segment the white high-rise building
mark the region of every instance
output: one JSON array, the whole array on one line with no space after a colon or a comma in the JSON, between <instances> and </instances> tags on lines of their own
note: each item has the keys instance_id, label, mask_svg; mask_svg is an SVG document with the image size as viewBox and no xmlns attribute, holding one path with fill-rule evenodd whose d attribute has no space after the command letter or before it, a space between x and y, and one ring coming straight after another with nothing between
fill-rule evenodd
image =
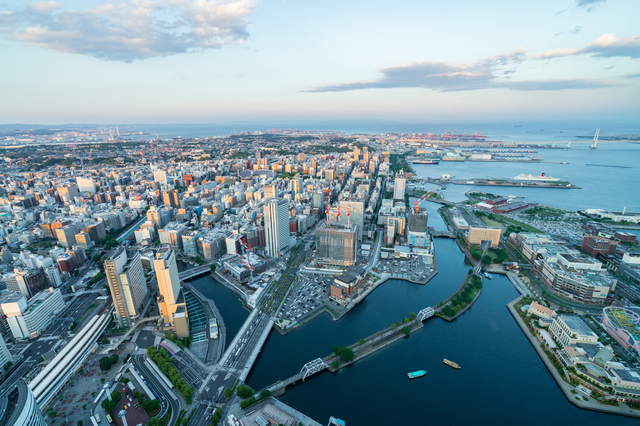
<instances>
[{"instance_id":1,"label":"white high-rise building","mask_svg":"<svg viewBox=\"0 0 640 426\"><path fill-rule=\"evenodd\" d=\"M279 259L280 254L288 247L291 241L289 230L289 222L288 203L286 200L277 198L268 200L264 207L265 232L266 248L267 254L276 259Z\"/></svg>"},{"instance_id":2,"label":"white high-rise building","mask_svg":"<svg viewBox=\"0 0 640 426\"><path fill-rule=\"evenodd\" d=\"M132 258L128 260L127 252L123 247L119 247L108 254L108 258L104 261L104 267L114 304L114 318L120 327L130 327L132 324L132 320L139 316L147 298L148 291L139 252L135 253Z\"/></svg>"},{"instance_id":3,"label":"white high-rise building","mask_svg":"<svg viewBox=\"0 0 640 426\"><path fill-rule=\"evenodd\" d=\"M160 170L158 171L154 171L154 181L159 183L166 184L167 184L167 175L165 171Z\"/></svg>"},{"instance_id":4,"label":"white high-rise building","mask_svg":"<svg viewBox=\"0 0 640 426\"><path fill-rule=\"evenodd\" d=\"M41 291L29 300L23 294L17 294L13 297L7 298L2 305L2 310L7 317L7 322L13 334L16 339L25 339L37 337L41 333L48 327L57 314L64 310L65 304L59 289L50 289Z\"/></svg>"},{"instance_id":5,"label":"white high-rise building","mask_svg":"<svg viewBox=\"0 0 640 426\"><path fill-rule=\"evenodd\" d=\"M400 201L404 200L405 196L406 177L403 171L401 171L395 176L394 189L394 195L393 199L396 200L400 200Z\"/></svg>"},{"instance_id":6,"label":"white high-rise building","mask_svg":"<svg viewBox=\"0 0 640 426\"><path fill-rule=\"evenodd\" d=\"M6 344L2 335L0 335L0 367L4 367L8 362L13 362L13 359L11 354L6 345Z\"/></svg>"},{"instance_id":7,"label":"white high-rise building","mask_svg":"<svg viewBox=\"0 0 640 426\"><path fill-rule=\"evenodd\" d=\"M96 187L92 177L88 178L78 177L76 178L78 189L81 193L87 192L92 193L92 194L96 192Z\"/></svg>"}]
</instances>

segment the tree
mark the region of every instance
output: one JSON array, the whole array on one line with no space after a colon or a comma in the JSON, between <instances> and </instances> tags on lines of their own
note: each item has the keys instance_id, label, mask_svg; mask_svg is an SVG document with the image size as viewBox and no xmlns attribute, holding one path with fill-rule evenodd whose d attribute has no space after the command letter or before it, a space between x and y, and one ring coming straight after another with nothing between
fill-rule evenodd
<instances>
[{"instance_id":1,"label":"tree","mask_svg":"<svg viewBox=\"0 0 640 426\"><path fill-rule=\"evenodd\" d=\"M245 384L241 384L243 385L238 386L237 391L238 396L242 398L248 398L255 394L255 391L247 385Z\"/></svg>"},{"instance_id":2,"label":"tree","mask_svg":"<svg viewBox=\"0 0 640 426\"><path fill-rule=\"evenodd\" d=\"M267 389L263 389L260 393L260 398L262 399L266 399L270 397L271 396L271 392Z\"/></svg>"},{"instance_id":3,"label":"tree","mask_svg":"<svg viewBox=\"0 0 640 426\"><path fill-rule=\"evenodd\" d=\"M405 326L405 327L402 328L402 332L406 335L408 336L410 333L410 328Z\"/></svg>"},{"instance_id":4,"label":"tree","mask_svg":"<svg viewBox=\"0 0 640 426\"><path fill-rule=\"evenodd\" d=\"M397 324L395 323L394 322L391 326L391 329L394 330L397 328Z\"/></svg>"},{"instance_id":5,"label":"tree","mask_svg":"<svg viewBox=\"0 0 640 426\"><path fill-rule=\"evenodd\" d=\"M108 371L112 365L112 361L111 357L109 357L105 356L105 357L100 358L99 363L100 369L103 371Z\"/></svg>"},{"instance_id":6,"label":"tree","mask_svg":"<svg viewBox=\"0 0 640 426\"><path fill-rule=\"evenodd\" d=\"M492 261L491 257L489 255L485 255L484 257L483 255L481 262L486 265L490 264Z\"/></svg>"},{"instance_id":7,"label":"tree","mask_svg":"<svg viewBox=\"0 0 640 426\"><path fill-rule=\"evenodd\" d=\"M353 361L354 355L353 351L349 348L343 348L343 349L340 355L340 359L345 363Z\"/></svg>"},{"instance_id":8,"label":"tree","mask_svg":"<svg viewBox=\"0 0 640 426\"><path fill-rule=\"evenodd\" d=\"M52 419L56 418L57 416L57 412L54 410L48 412L48 416Z\"/></svg>"},{"instance_id":9,"label":"tree","mask_svg":"<svg viewBox=\"0 0 640 426\"><path fill-rule=\"evenodd\" d=\"M340 362L338 360L334 360L330 365L335 369L338 369L340 365Z\"/></svg>"},{"instance_id":10,"label":"tree","mask_svg":"<svg viewBox=\"0 0 640 426\"><path fill-rule=\"evenodd\" d=\"M155 418L151 418L147 423L146 426L161 426L161 424L160 420L154 417Z\"/></svg>"},{"instance_id":11,"label":"tree","mask_svg":"<svg viewBox=\"0 0 640 426\"><path fill-rule=\"evenodd\" d=\"M82 420L78 420L77 422L77 426L82 426L83 424Z\"/></svg>"},{"instance_id":12,"label":"tree","mask_svg":"<svg viewBox=\"0 0 640 426\"><path fill-rule=\"evenodd\" d=\"M4 369L5 371L9 369L13 364L10 360L9 362L8 362L4 365Z\"/></svg>"},{"instance_id":13,"label":"tree","mask_svg":"<svg viewBox=\"0 0 640 426\"><path fill-rule=\"evenodd\" d=\"M360 345L363 345L365 343L365 339L360 339L359 342Z\"/></svg>"},{"instance_id":14,"label":"tree","mask_svg":"<svg viewBox=\"0 0 640 426\"><path fill-rule=\"evenodd\" d=\"M415 319L416 315L414 312L411 312L409 316L411 320Z\"/></svg>"},{"instance_id":15,"label":"tree","mask_svg":"<svg viewBox=\"0 0 640 426\"><path fill-rule=\"evenodd\" d=\"M183 418L182 420L181 418L181 424L184 426L186 426L188 424L189 420L187 418Z\"/></svg>"},{"instance_id":16,"label":"tree","mask_svg":"<svg viewBox=\"0 0 640 426\"><path fill-rule=\"evenodd\" d=\"M230 398L233 394L233 390L231 388L227 388L226 390L225 388L224 394L226 398Z\"/></svg>"},{"instance_id":17,"label":"tree","mask_svg":"<svg viewBox=\"0 0 640 426\"><path fill-rule=\"evenodd\" d=\"M101 339L101 344L108 344L109 342L108 338L105 337Z\"/></svg>"},{"instance_id":18,"label":"tree","mask_svg":"<svg viewBox=\"0 0 640 426\"><path fill-rule=\"evenodd\" d=\"M403 320L403 324L404 322L405 324L409 322L410 321L409 318L404 318Z\"/></svg>"}]
</instances>

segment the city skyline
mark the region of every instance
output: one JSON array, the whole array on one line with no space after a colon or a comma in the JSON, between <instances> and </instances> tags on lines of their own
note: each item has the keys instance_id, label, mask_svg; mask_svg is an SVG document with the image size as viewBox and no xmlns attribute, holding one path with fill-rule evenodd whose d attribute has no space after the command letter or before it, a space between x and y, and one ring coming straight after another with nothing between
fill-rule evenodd
<instances>
[{"instance_id":1,"label":"city skyline","mask_svg":"<svg viewBox=\"0 0 640 426\"><path fill-rule=\"evenodd\" d=\"M567 119L632 119L638 114L640 38L634 19L640 7L632 1L567 0L564 4L548 1L514 7L498 0L487 5L461 1L454 5L410 3L389 5L381 2L345 4L329 1L319 5L296 2L259 2L244 0L215 2L178 0L172 1L114 3L97 1L38 2L21 5L0 2L0 51L7 65L3 70L4 94L0 109L4 123L206 123L238 120L416 119L432 120Z\"/></svg>"}]
</instances>

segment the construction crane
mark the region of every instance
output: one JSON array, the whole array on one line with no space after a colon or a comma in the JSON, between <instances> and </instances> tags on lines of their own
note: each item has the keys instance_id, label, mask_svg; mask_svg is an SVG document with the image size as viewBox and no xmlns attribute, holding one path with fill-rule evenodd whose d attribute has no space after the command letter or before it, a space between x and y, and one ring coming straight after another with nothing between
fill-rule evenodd
<instances>
[{"instance_id":1,"label":"construction crane","mask_svg":"<svg viewBox=\"0 0 640 426\"><path fill-rule=\"evenodd\" d=\"M597 144L600 131L600 129L598 128L595 133L593 141L590 147L590 149L596 149L596 146Z\"/></svg>"},{"instance_id":2,"label":"construction crane","mask_svg":"<svg viewBox=\"0 0 640 426\"><path fill-rule=\"evenodd\" d=\"M414 203L415 213L417 214L419 210L419 205L430 196L433 192L433 188L434 190L433 186L429 191L424 194L423 195L423 196L418 199L414 199Z\"/></svg>"}]
</instances>

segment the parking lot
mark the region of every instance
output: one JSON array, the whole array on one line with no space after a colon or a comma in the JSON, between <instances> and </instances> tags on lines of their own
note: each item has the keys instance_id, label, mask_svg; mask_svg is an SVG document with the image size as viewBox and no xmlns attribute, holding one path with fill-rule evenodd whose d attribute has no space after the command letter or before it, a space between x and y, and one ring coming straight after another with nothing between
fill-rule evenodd
<instances>
[{"instance_id":1,"label":"parking lot","mask_svg":"<svg viewBox=\"0 0 640 426\"><path fill-rule=\"evenodd\" d=\"M316 275L310 276L303 276L297 279L292 290L283 304L279 317L285 320L294 321L311 312L316 309L321 308L328 299L330 287L334 279L333 276Z\"/></svg>"},{"instance_id":2,"label":"parking lot","mask_svg":"<svg viewBox=\"0 0 640 426\"><path fill-rule=\"evenodd\" d=\"M431 257L423 256L413 256L408 259L395 258L383 259L378 260L377 272L382 272L391 274L392 276L409 277L416 281L424 281L434 270Z\"/></svg>"}]
</instances>

